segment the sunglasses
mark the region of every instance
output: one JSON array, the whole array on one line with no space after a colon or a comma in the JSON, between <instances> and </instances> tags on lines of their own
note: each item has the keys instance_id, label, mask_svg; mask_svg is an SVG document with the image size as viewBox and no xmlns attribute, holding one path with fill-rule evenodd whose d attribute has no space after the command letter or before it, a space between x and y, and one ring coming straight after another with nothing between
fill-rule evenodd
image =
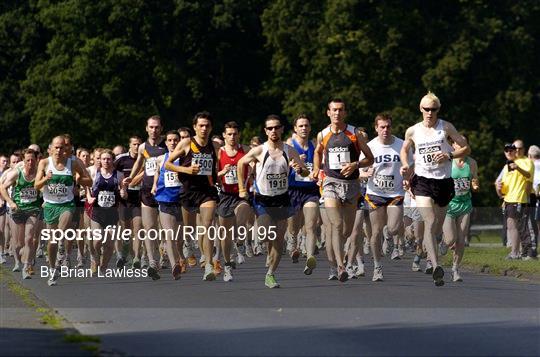
<instances>
[{"instance_id":1,"label":"sunglasses","mask_svg":"<svg viewBox=\"0 0 540 357\"><path fill-rule=\"evenodd\" d=\"M269 131L278 130L282 128L282 125L276 125L278 126L269 127L264 128Z\"/></svg>"},{"instance_id":2,"label":"sunglasses","mask_svg":"<svg viewBox=\"0 0 540 357\"><path fill-rule=\"evenodd\" d=\"M428 108L422 107L423 111L428 112L436 112L440 109L438 108Z\"/></svg>"}]
</instances>

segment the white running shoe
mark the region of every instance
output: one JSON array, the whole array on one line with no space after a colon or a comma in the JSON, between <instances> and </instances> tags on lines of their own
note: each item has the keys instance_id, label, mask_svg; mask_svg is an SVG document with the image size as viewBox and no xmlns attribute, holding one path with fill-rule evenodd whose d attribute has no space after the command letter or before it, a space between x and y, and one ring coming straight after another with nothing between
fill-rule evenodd
<instances>
[{"instance_id":1,"label":"white running shoe","mask_svg":"<svg viewBox=\"0 0 540 357\"><path fill-rule=\"evenodd\" d=\"M212 264L206 264L205 267L205 271L203 276L203 280L206 281L211 281L215 280L215 275L214 270Z\"/></svg>"},{"instance_id":2,"label":"white running shoe","mask_svg":"<svg viewBox=\"0 0 540 357\"><path fill-rule=\"evenodd\" d=\"M261 249L260 245L256 245L254 248L254 254L255 256L259 256L263 254L262 247Z\"/></svg>"},{"instance_id":3,"label":"white running shoe","mask_svg":"<svg viewBox=\"0 0 540 357\"><path fill-rule=\"evenodd\" d=\"M79 268L83 268L85 264L85 260L83 255L79 254L78 253L77 259L77 263L76 267Z\"/></svg>"},{"instance_id":4,"label":"white running shoe","mask_svg":"<svg viewBox=\"0 0 540 357\"><path fill-rule=\"evenodd\" d=\"M347 265L346 267L346 271L349 279L357 278L356 275L356 270L354 266L352 265Z\"/></svg>"},{"instance_id":5,"label":"white running shoe","mask_svg":"<svg viewBox=\"0 0 540 357\"><path fill-rule=\"evenodd\" d=\"M6 262L6 258L5 260L4 254L0 254L0 264L5 264Z\"/></svg>"},{"instance_id":6,"label":"white running shoe","mask_svg":"<svg viewBox=\"0 0 540 357\"><path fill-rule=\"evenodd\" d=\"M329 275L328 280L338 280L337 272L337 268L335 267L330 267Z\"/></svg>"},{"instance_id":7,"label":"white running shoe","mask_svg":"<svg viewBox=\"0 0 540 357\"><path fill-rule=\"evenodd\" d=\"M201 263L205 262L206 259L204 255L202 253L199 260L199 264L203 264Z\"/></svg>"},{"instance_id":8,"label":"white running shoe","mask_svg":"<svg viewBox=\"0 0 540 357\"><path fill-rule=\"evenodd\" d=\"M238 265L239 264L243 264L245 262L245 258L243 254L239 252L237 254L236 260Z\"/></svg>"},{"instance_id":9,"label":"white running shoe","mask_svg":"<svg viewBox=\"0 0 540 357\"><path fill-rule=\"evenodd\" d=\"M399 250L396 248L394 248L391 255L391 259L393 260L397 260L401 259L400 257Z\"/></svg>"},{"instance_id":10,"label":"white running shoe","mask_svg":"<svg viewBox=\"0 0 540 357\"><path fill-rule=\"evenodd\" d=\"M253 247L250 245L245 244L245 254L248 258L252 258L254 255L253 251Z\"/></svg>"},{"instance_id":11,"label":"white running shoe","mask_svg":"<svg viewBox=\"0 0 540 357\"><path fill-rule=\"evenodd\" d=\"M375 282L379 281L383 281L382 265L374 268L373 276L372 281Z\"/></svg>"},{"instance_id":12,"label":"white running shoe","mask_svg":"<svg viewBox=\"0 0 540 357\"><path fill-rule=\"evenodd\" d=\"M426 263L425 274L433 274L433 267L432 262L428 259L427 258Z\"/></svg>"},{"instance_id":13,"label":"white running shoe","mask_svg":"<svg viewBox=\"0 0 540 357\"><path fill-rule=\"evenodd\" d=\"M223 280L226 282L228 282L233 281L232 268L230 265L225 265L224 270Z\"/></svg>"},{"instance_id":14,"label":"white running shoe","mask_svg":"<svg viewBox=\"0 0 540 357\"><path fill-rule=\"evenodd\" d=\"M363 263L360 263L356 266L355 273L356 278L360 277L364 277L365 275L365 267Z\"/></svg>"},{"instance_id":15,"label":"white running shoe","mask_svg":"<svg viewBox=\"0 0 540 357\"><path fill-rule=\"evenodd\" d=\"M29 272L29 268L27 264L24 264L22 271L22 279L31 279L31 276Z\"/></svg>"},{"instance_id":16,"label":"white running shoe","mask_svg":"<svg viewBox=\"0 0 540 357\"><path fill-rule=\"evenodd\" d=\"M48 280L47 282L48 286L52 286L57 285L57 282L60 276L59 269L53 269L51 275Z\"/></svg>"},{"instance_id":17,"label":"white running shoe","mask_svg":"<svg viewBox=\"0 0 540 357\"><path fill-rule=\"evenodd\" d=\"M15 262L15 264L12 270L12 272L21 272L21 269L20 262Z\"/></svg>"},{"instance_id":18,"label":"white running shoe","mask_svg":"<svg viewBox=\"0 0 540 357\"><path fill-rule=\"evenodd\" d=\"M452 281L455 282L462 282L463 280L460 274L458 269L453 269L452 272Z\"/></svg>"},{"instance_id":19,"label":"white running shoe","mask_svg":"<svg viewBox=\"0 0 540 357\"><path fill-rule=\"evenodd\" d=\"M141 268L144 269L148 268L149 265L147 257L144 255L143 255L140 260L141 264Z\"/></svg>"},{"instance_id":20,"label":"white running shoe","mask_svg":"<svg viewBox=\"0 0 540 357\"><path fill-rule=\"evenodd\" d=\"M400 257L404 256L404 251L405 249L403 244L399 244L398 251Z\"/></svg>"},{"instance_id":21,"label":"white running shoe","mask_svg":"<svg viewBox=\"0 0 540 357\"><path fill-rule=\"evenodd\" d=\"M421 271L420 264L417 262L413 261L412 266L412 271L417 272Z\"/></svg>"}]
</instances>

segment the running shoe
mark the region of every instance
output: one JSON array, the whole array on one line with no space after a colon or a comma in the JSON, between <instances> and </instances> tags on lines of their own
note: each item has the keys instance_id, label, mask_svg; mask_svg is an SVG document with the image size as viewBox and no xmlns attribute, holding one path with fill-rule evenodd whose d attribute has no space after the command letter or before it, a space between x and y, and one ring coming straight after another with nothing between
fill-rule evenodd
<instances>
[{"instance_id":1,"label":"running shoe","mask_svg":"<svg viewBox=\"0 0 540 357\"><path fill-rule=\"evenodd\" d=\"M141 267L141 262L140 258L136 257L133 258L132 267L134 269L140 269Z\"/></svg>"},{"instance_id":2,"label":"running shoe","mask_svg":"<svg viewBox=\"0 0 540 357\"><path fill-rule=\"evenodd\" d=\"M312 256L307 259L305 268L304 269L304 274L307 275L311 275L316 266L317 262L315 257L313 256Z\"/></svg>"},{"instance_id":3,"label":"running shoe","mask_svg":"<svg viewBox=\"0 0 540 357\"><path fill-rule=\"evenodd\" d=\"M20 262L15 262L15 264L12 270L12 272L21 272L21 269Z\"/></svg>"},{"instance_id":4,"label":"running shoe","mask_svg":"<svg viewBox=\"0 0 540 357\"><path fill-rule=\"evenodd\" d=\"M391 255L391 259L394 260L398 260L402 259L400 257L399 250L396 248L394 248Z\"/></svg>"},{"instance_id":5,"label":"running shoe","mask_svg":"<svg viewBox=\"0 0 540 357\"><path fill-rule=\"evenodd\" d=\"M413 260L412 267L412 271L416 272L420 272L421 270L420 264L421 258L417 255L415 255Z\"/></svg>"},{"instance_id":6,"label":"running shoe","mask_svg":"<svg viewBox=\"0 0 540 357\"><path fill-rule=\"evenodd\" d=\"M206 281L211 281L215 280L216 277L212 265L208 264L205 267L205 271L203 276L203 280Z\"/></svg>"},{"instance_id":7,"label":"running shoe","mask_svg":"<svg viewBox=\"0 0 540 357\"><path fill-rule=\"evenodd\" d=\"M329 275L328 280L338 280L337 269L334 267L330 267Z\"/></svg>"},{"instance_id":8,"label":"running shoe","mask_svg":"<svg viewBox=\"0 0 540 357\"><path fill-rule=\"evenodd\" d=\"M355 268L355 277L357 278L366 276L365 275L365 268L364 263L359 263Z\"/></svg>"},{"instance_id":9,"label":"running shoe","mask_svg":"<svg viewBox=\"0 0 540 357\"><path fill-rule=\"evenodd\" d=\"M192 255L187 258L187 262L190 268L191 267L195 267L197 264L197 260L195 256L193 255Z\"/></svg>"},{"instance_id":10,"label":"running shoe","mask_svg":"<svg viewBox=\"0 0 540 357\"><path fill-rule=\"evenodd\" d=\"M57 269L53 269L49 278L47 282L48 286L52 286L57 285L57 282L60 276L59 270Z\"/></svg>"},{"instance_id":11,"label":"running shoe","mask_svg":"<svg viewBox=\"0 0 540 357\"><path fill-rule=\"evenodd\" d=\"M383 281L383 278L382 265L375 267L373 274L373 276L372 281L374 282Z\"/></svg>"},{"instance_id":12,"label":"running shoe","mask_svg":"<svg viewBox=\"0 0 540 357\"><path fill-rule=\"evenodd\" d=\"M214 272L214 273L216 276L221 274L223 272L223 268L219 260L214 260L213 264Z\"/></svg>"},{"instance_id":13,"label":"running shoe","mask_svg":"<svg viewBox=\"0 0 540 357\"><path fill-rule=\"evenodd\" d=\"M177 263L172 267L171 272L174 280L179 280L181 277L181 268L180 264Z\"/></svg>"},{"instance_id":14,"label":"running shoe","mask_svg":"<svg viewBox=\"0 0 540 357\"><path fill-rule=\"evenodd\" d=\"M245 262L245 258L244 255L239 252L238 253L236 258L236 262L239 264L243 264Z\"/></svg>"},{"instance_id":15,"label":"running shoe","mask_svg":"<svg viewBox=\"0 0 540 357\"><path fill-rule=\"evenodd\" d=\"M452 272L452 281L455 282L462 282L463 280L460 274L458 269L453 269Z\"/></svg>"},{"instance_id":16,"label":"running shoe","mask_svg":"<svg viewBox=\"0 0 540 357\"><path fill-rule=\"evenodd\" d=\"M269 288L279 288L280 286L277 282L275 278L274 274L266 274L265 281L265 285Z\"/></svg>"},{"instance_id":17,"label":"running shoe","mask_svg":"<svg viewBox=\"0 0 540 357\"><path fill-rule=\"evenodd\" d=\"M338 280L341 282L346 282L348 279L348 273L346 269L342 266L341 266L339 267L338 268Z\"/></svg>"},{"instance_id":18,"label":"running shoe","mask_svg":"<svg viewBox=\"0 0 540 357\"><path fill-rule=\"evenodd\" d=\"M187 269L187 264L185 259L181 259L180 261L181 273L182 274L186 273Z\"/></svg>"},{"instance_id":19,"label":"running shoe","mask_svg":"<svg viewBox=\"0 0 540 357\"><path fill-rule=\"evenodd\" d=\"M126 262L125 258L121 257L118 257L116 261L116 266L118 269L122 269L124 266Z\"/></svg>"},{"instance_id":20,"label":"running shoe","mask_svg":"<svg viewBox=\"0 0 540 357\"><path fill-rule=\"evenodd\" d=\"M66 254L64 257L62 264L62 266L64 266L68 268L72 267L71 266L70 258L69 255Z\"/></svg>"},{"instance_id":21,"label":"running shoe","mask_svg":"<svg viewBox=\"0 0 540 357\"><path fill-rule=\"evenodd\" d=\"M403 244L399 244L398 248L398 252L400 257L404 256L405 248Z\"/></svg>"},{"instance_id":22,"label":"running shoe","mask_svg":"<svg viewBox=\"0 0 540 357\"><path fill-rule=\"evenodd\" d=\"M251 245L247 245L246 243L245 248L245 254L248 258L252 258L254 255L253 251L253 247Z\"/></svg>"},{"instance_id":23,"label":"running shoe","mask_svg":"<svg viewBox=\"0 0 540 357\"><path fill-rule=\"evenodd\" d=\"M24 267L23 265L22 274L22 279L31 279L30 273L29 273L28 269L29 267L25 265Z\"/></svg>"},{"instance_id":24,"label":"running shoe","mask_svg":"<svg viewBox=\"0 0 540 357\"><path fill-rule=\"evenodd\" d=\"M227 282L233 281L232 268L233 270L232 266L228 265L225 265L224 270L224 274L223 279L226 283Z\"/></svg>"},{"instance_id":25,"label":"running shoe","mask_svg":"<svg viewBox=\"0 0 540 357\"><path fill-rule=\"evenodd\" d=\"M6 262L6 258L5 260L4 254L0 254L0 264L5 264Z\"/></svg>"},{"instance_id":26,"label":"running shoe","mask_svg":"<svg viewBox=\"0 0 540 357\"><path fill-rule=\"evenodd\" d=\"M159 267L160 265L161 269L167 269L169 266L169 260L167 255L163 253L164 254L160 254Z\"/></svg>"},{"instance_id":27,"label":"running shoe","mask_svg":"<svg viewBox=\"0 0 540 357\"><path fill-rule=\"evenodd\" d=\"M349 279L353 279L356 278L356 271L355 266L348 264L345 269L347 274L347 278Z\"/></svg>"},{"instance_id":28,"label":"running shoe","mask_svg":"<svg viewBox=\"0 0 540 357\"><path fill-rule=\"evenodd\" d=\"M42 246L40 245L37 250L36 253L37 258L43 258L44 254Z\"/></svg>"},{"instance_id":29,"label":"running shoe","mask_svg":"<svg viewBox=\"0 0 540 357\"><path fill-rule=\"evenodd\" d=\"M254 256L259 256L263 254L263 253L262 249L260 245L256 245L254 248Z\"/></svg>"},{"instance_id":30,"label":"running shoe","mask_svg":"<svg viewBox=\"0 0 540 357\"><path fill-rule=\"evenodd\" d=\"M433 274L433 267L432 263L429 259L427 260L426 261L426 267L424 272L426 273L424 274Z\"/></svg>"},{"instance_id":31,"label":"running shoe","mask_svg":"<svg viewBox=\"0 0 540 357\"><path fill-rule=\"evenodd\" d=\"M433 271L433 275L432 275L434 282L436 286L442 286L444 285L444 281L443 279L444 275L444 271L442 267L441 266L437 266Z\"/></svg>"},{"instance_id":32,"label":"running shoe","mask_svg":"<svg viewBox=\"0 0 540 357\"><path fill-rule=\"evenodd\" d=\"M300 254L299 250L295 248L292 252L291 255L292 263L298 263L299 261Z\"/></svg>"},{"instance_id":33,"label":"running shoe","mask_svg":"<svg viewBox=\"0 0 540 357\"><path fill-rule=\"evenodd\" d=\"M158 272L157 264L155 262L151 262L147 270L147 273L150 278L155 281L160 279L160 276Z\"/></svg>"}]
</instances>

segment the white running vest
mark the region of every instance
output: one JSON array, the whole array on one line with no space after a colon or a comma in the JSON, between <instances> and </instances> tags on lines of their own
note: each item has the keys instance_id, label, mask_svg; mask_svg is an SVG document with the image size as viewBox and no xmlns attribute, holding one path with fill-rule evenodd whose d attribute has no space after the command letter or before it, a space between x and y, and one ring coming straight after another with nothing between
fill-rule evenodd
<instances>
[{"instance_id":1,"label":"white running vest","mask_svg":"<svg viewBox=\"0 0 540 357\"><path fill-rule=\"evenodd\" d=\"M412 140L414 141L415 149L415 174L427 178L440 179L451 178L452 162L449 160L445 160L439 164L434 161L435 154L439 152L446 153L454 151L447 140L447 134L444 128L444 121L439 118L437 124L432 128L425 127L422 122L418 123L414 126L414 132Z\"/></svg>"},{"instance_id":2,"label":"white running vest","mask_svg":"<svg viewBox=\"0 0 540 357\"><path fill-rule=\"evenodd\" d=\"M373 167L374 171L373 176L368 179L366 194L387 197L393 197L404 196L403 181L400 171L401 165L400 156L400 152L403 145L403 140L393 136L394 142L388 146L381 143L377 136L367 144L370 148L374 157L374 162Z\"/></svg>"},{"instance_id":3,"label":"white running vest","mask_svg":"<svg viewBox=\"0 0 540 357\"><path fill-rule=\"evenodd\" d=\"M52 177L46 184L43 189L43 198L46 203L60 204L70 202L74 200L74 180L72 170L72 161L70 157L66 161L65 168L61 171L56 169L53 162L52 157L49 157L47 171L52 171Z\"/></svg>"},{"instance_id":4,"label":"white running vest","mask_svg":"<svg viewBox=\"0 0 540 357\"><path fill-rule=\"evenodd\" d=\"M257 162L256 167L256 178L255 185L256 193L266 196L277 196L286 193L288 190L288 179L289 169L288 148L286 144L283 144L283 155L280 156L275 160L270 157L268 143L263 143L263 162Z\"/></svg>"}]
</instances>

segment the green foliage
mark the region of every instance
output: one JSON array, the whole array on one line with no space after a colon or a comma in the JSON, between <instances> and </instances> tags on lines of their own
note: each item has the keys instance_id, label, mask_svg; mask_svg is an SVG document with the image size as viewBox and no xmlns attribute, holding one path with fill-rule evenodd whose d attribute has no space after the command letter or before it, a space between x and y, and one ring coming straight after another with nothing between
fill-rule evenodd
<instances>
[{"instance_id":1,"label":"green foliage","mask_svg":"<svg viewBox=\"0 0 540 357\"><path fill-rule=\"evenodd\" d=\"M504 142L519 137L531 145L538 138L539 130L534 117L540 108L538 50L540 3L534 0L492 2L487 0L449 2L344 0L340 1L258 0L232 1L146 0L8 0L0 4L0 151L8 151L32 141L44 145L57 133L72 133L76 144L107 146L126 142L131 134L144 134L144 119L153 114L162 115L167 129L188 125L194 113L208 109L216 118L215 131L220 134L224 121L235 120L243 125L242 138L245 142L260 133L261 120L270 113L284 114L289 119L300 113L312 115L316 131L326 125L326 100L332 96L340 96L347 101L350 123L367 128L372 136L371 124L376 112L389 111L394 116L394 132L402 137L406 128L419 120L418 101L427 90L433 90L442 100L441 118L450 120L459 130L468 135L479 166L482 191L475 198L477 205L496 205L492 184L504 160L501 149Z\"/></svg>"}]
</instances>

